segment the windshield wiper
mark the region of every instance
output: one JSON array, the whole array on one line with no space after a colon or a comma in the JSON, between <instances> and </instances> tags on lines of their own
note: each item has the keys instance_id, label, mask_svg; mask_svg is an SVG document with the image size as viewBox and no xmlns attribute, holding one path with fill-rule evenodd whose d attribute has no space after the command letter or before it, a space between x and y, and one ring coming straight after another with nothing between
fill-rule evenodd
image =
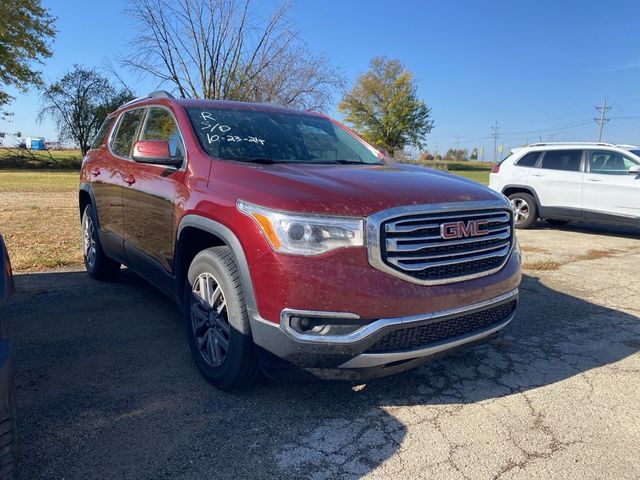
<instances>
[{"instance_id":1,"label":"windshield wiper","mask_svg":"<svg viewBox=\"0 0 640 480\"><path fill-rule=\"evenodd\" d=\"M288 163L286 162L270 158L263 158L259 157L253 158L245 158L239 157L241 158L223 158L223 160L232 160L251 163L264 164L264 165L280 163Z\"/></svg>"},{"instance_id":2,"label":"windshield wiper","mask_svg":"<svg viewBox=\"0 0 640 480\"><path fill-rule=\"evenodd\" d=\"M328 160L317 158L319 159L313 159L309 162L312 163L333 164L358 165L381 165L381 162L373 163L364 162L359 160L338 159L332 160Z\"/></svg>"}]
</instances>

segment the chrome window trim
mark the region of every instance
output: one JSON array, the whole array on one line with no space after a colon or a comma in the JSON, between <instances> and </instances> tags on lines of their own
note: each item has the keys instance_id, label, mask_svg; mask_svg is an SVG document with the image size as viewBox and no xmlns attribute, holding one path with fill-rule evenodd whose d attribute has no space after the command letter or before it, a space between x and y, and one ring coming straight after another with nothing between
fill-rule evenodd
<instances>
[{"instance_id":1,"label":"chrome window trim","mask_svg":"<svg viewBox=\"0 0 640 480\"><path fill-rule=\"evenodd\" d=\"M373 321L346 335L327 335L323 336L299 333L290 326L289 319L294 316L310 316L323 318L341 318L360 319L357 314L346 312L327 312L307 310L283 309L280 316L280 328L288 335L301 342L321 344L351 344L359 342L384 328L392 326L401 326L409 328L415 323L445 317L461 316L472 311L488 309L497 304L505 303L518 297L520 291L516 288L508 292L484 301L472 304L434 312L410 316L386 318Z\"/></svg>"},{"instance_id":2,"label":"chrome window trim","mask_svg":"<svg viewBox=\"0 0 640 480\"><path fill-rule=\"evenodd\" d=\"M511 234L512 239L509 250L503 261L498 267L485 271L448 279L432 280L421 280L390 267L383 261L380 245L380 230L382 223L393 218L405 215L458 212L462 215L473 210L494 209L504 209L510 211L513 218L513 212L509 203L501 199L484 201L456 202L437 204L417 205L398 207L382 211L367 217L365 224L365 242L369 262L372 267L394 276L415 284L428 286L448 284L483 277L497 272L503 268L511 256L515 242L515 236L512 219Z\"/></svg>"}]
</instances>

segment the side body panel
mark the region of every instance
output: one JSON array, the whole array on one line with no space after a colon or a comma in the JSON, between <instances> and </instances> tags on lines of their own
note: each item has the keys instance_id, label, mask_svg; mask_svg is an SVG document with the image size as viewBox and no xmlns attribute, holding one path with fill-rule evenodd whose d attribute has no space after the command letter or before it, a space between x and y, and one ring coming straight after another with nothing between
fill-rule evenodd
<instances>
[{"instance_id":1,"label":"side body panel","mask_svg":"<svg viewBox=\"0 0 640 480\"><path fill-rule=\"evenodd\" d=\"M579 217L582 206L582 193L583 171L569 171L550 169L544 168L544 157L542 167L534 169L529 173L526 184L536 191L540 207L559 207L576 211Z\"/></svg>"}]
</instances>

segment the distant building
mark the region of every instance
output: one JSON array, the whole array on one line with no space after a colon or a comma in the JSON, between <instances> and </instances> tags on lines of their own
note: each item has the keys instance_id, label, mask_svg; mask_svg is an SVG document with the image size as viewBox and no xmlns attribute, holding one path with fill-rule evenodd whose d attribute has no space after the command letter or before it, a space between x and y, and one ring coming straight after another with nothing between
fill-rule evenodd
<instances>
[{"instance_id":1,"label":"distant building","mask_svg":"<svg viewBox=\"0 0 640 480\"><path fill-rule=\"evenodd\" d=\"M45 145L45 141L44 137L27 137L26 140L26 147L27 149L36 150L44 150L46 149Z\"/></svg>"}]
</instances>

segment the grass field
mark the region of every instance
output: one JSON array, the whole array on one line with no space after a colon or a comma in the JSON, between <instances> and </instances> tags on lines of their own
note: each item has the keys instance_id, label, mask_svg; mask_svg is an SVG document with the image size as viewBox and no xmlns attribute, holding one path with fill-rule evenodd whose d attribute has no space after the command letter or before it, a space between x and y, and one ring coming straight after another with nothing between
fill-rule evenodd
<instances>
[{"instance_id":1,"label":"grass field","mask_svg":"<svg viewBox=\"0 0 640 480\"><path fill-rule=\"evenodd\" d=\"M482 184L486 186L489 184L489 176L490 170L481 170L475 171L450 171L450 173L462 176L466 178L477 182Z\"/></svg>"},{"instance_id":2,"label":"grass field","mask_svg":"<svg viewBox=\"0 0 640 480\"><path fill-rule=\"evenodd\" d=\"M77 202L78 173L74 171L29 170L0 170L0 230L6 241L15 271L39 271L57 267L81 265L82 259L79 216ZM484 184L488 184L488 171L454 171L450 173L458 174Z\"/></svg>"}]
</instances>

